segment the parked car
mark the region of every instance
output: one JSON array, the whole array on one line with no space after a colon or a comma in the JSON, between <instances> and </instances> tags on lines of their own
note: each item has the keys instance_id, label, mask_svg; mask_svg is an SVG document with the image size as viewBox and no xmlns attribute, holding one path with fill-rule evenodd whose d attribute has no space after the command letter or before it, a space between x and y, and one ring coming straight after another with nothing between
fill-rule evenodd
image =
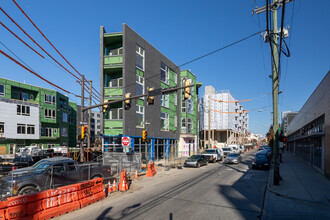
<instances>
[{"instance_id":1,"label":"parked car","mask_svg":"<svg viewBox=\"0 0 330 220\"><path fill-rule=\"evenodd\" d=\"M234 152L233 151L232 147L226 147L222 149L224 154L224 158L225 157L229 154Z\"/></svg>"},{"instance_id":2,"label":"parked car","mask_svg":"<svg viewBox=\"0 0 330 220\"><path fill-rule=\"evenodd\" d=\"M199 168L202 165L208 165L208 159L203 155L194 155L190 156L184 163L184 166L187 167L195 167Z\"/></svg>"},{"instance_id":3,"label":"parked car","mask_svg":"<svg viewBox=\"0 0 330 220\"><path fill-rule=\"evenodd\" d=\"M201 154L203 155L207 158L209 162L211 162L222 161L223 157L223 153L222 149L216 148L212 148L214 149L207 149Z\"/></svg>"},{"instance_id":4,"label":"parked car","mask_svg":"<svg viewBox=\"0 0 330 220\"><path fill-rule=\"evenodd\" d=\"M229 154L228 154L224 162L227 163L238 163L242 162L242 158L240 154L238 153L231 153Z\"/></svg>"},{"instance_id":5,"label":"parked car","mask_svg":"<svg viewBox=\"0 0 330 220\"><path fill-rule=\"evenodd\" d=\"M231 148L232 148L232 152L230 153L239 153L239 145L235 144L231 144L227 146Z\"/></svg>"},{"instance_id":6,"label":"parked car","mask_svg":"<svg viewBox=\"0 0 330 220\"><path fill-rule=\"evenodd\" d=\"M240 153L244 153L245 151L244 146L243 145L239 145L239 149Z\"/></svg>"},{"instance_id":7,"label":"parked car","mask_svg":"<svg viewBox=\"0 0 330 220\"><path fill-rule=\"evenodd\" d=\"M252 162L252 169L269 169L270 167L270 160L268 156L266 155L268 154L261 153L257 153L255 156L255 157Z\"/></svg>"},{"instance_id":8,"label":"parked car","mask_svg":"<svg viewBox=\"0 0 330 220\"><path fill-rule=\"evenodd\" d=\"M89 163L79 164L70 158L64 157L58 157L54 158L49 158L41 160L33 165L32 166L11 171L9 177L0 179L0 190L2 198L12 195L18 195L27 194L47 189L51 187L55 187L72 184L86 180L100 177L109 178L111 171L109 166L104 166L98 163Z\"/></svg>"},{"instance_id":9,"label":"parked car","mask_svg":"<svg viewBox=\"0 0 330 220\"><path fill-rule=\"evenodd\" d=\"M34 164L40 160L45 158L41 157L43 156L16 156L13 160L12 162L1 162L0 165L0 175L7 175L10 171L30 166Z\"/></svg>"},{"instance_id":10,"label":"parked car","mask_svg":"<svg viewBox=\"0 0 330 220\"><path fill-rule=\"evenodd\" d=\"M265 146L260 146L258 149L258 151L261 151L265 149Z\"/></svg>"}]
</instances>

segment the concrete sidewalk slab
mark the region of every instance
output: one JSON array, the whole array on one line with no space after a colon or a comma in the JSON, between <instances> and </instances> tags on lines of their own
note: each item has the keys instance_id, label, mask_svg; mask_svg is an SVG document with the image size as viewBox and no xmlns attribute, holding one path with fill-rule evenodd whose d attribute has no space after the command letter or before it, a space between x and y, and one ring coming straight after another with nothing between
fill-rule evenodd
<instances>
[{"instance_id":1,"label":"concrete sidewalk slab","mask_svg":"<svg viewBox=\"0 0 330 220\"><path fill-rule=\"evenodd\" d=\"M287 152L283 154L283 163L280 164L280 174L283 179L278 186L273 185L273 169L270 170L269 177L268 187L269 191L282 195L289 198L293 198L316 203L322 203L330 206L330 181L317 171L313 168L305 163L295 156Z\"/></svg>"}]
</instances>

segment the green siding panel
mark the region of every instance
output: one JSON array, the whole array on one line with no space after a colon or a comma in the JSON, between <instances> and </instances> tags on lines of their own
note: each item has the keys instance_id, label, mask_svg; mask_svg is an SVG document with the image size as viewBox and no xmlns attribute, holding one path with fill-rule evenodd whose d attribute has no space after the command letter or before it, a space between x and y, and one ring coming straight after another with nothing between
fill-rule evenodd
<instances>
[{"instance_id":1,"label":"green siding panel","mask_svg":"<svg viewBox=\"0 0 330 220\"><path fill-rule=\"evenodd\" d=\"M123 58L120 54L120 56L108 56L104 57L104 65L119 64L123 63Z\"/></svg>"},{"instance_id":2,"label":"green siding panel","mask_svg":"<svg viewBox=\"0 0 330 220\"><path fill-rule=\"evenodd\" d=\"M123 94L123 89L121 88L105 88L104 91L104 96L122 96Z\"/></svg>"},{"instance_id":3,"label":"green siding panel","mask_svg":"<svg viewBox=\"0 0 330 220\"><path fill-rule=\"evenodd\" d=\"M123 121L121 120L105 120L104 123L104 127L107 128L122 128L123 126Z\"/></svg>"}]
</instances>

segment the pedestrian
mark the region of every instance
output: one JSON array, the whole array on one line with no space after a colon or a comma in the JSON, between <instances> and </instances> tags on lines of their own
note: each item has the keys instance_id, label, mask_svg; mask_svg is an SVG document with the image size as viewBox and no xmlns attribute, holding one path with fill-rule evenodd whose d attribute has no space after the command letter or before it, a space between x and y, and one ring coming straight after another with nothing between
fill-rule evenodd
<instances>
[{"instance_id":1,"label":"pedestrian","mask_svg":"<svg viewBox=\"0 0 330 220\"><path fill-rule=\"evenodd\" d=\"M282 158L282 154L284 150L284 143L280 142L279 145L279 155L280 163L283 163Z\"/></svg>"}]
</instances>

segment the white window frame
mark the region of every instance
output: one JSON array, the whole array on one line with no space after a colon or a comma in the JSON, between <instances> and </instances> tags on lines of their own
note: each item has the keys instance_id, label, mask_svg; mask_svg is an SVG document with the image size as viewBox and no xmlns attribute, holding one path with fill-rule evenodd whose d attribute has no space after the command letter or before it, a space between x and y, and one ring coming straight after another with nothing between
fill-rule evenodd
<instances>
[{"instance_id":1,"label":"white window frame","mask_svg":"<svg viewBox=\"0 0 330 220\"><path fill-rule=\"evenodd\" d=\"M194 108L193 104L193 100L192 99L188 99L186 103L187 104L186 109L187 107L186 111L187 113L191 114L195 113L194 112L193 106Z\"/></svg>"},{"instance_id":2,"label":"white window frame","mask_svg":"<svg viewBox=\"0 0 330 220\"><path fill-rule=\"evenodd\" d=\"M136 114L142 114L143 118L142 122L143 120L142 126L140 125L136 125L136 127L144 127L145 117L144 110L144 106L136 105Z\"/></svg>"},{"instance_id":3,"label":"white window frame","mask_svg":"<svg viewBox=\"0 0 330 220\"><path fill-rule=\"evenodd\" d=\"M123 118L123 108L117 108L113 109L110 109L109 112L109 119L112 120L122 120ZM113 111L117 111L117 113L118 117L116 118L113 117ZM122 116L120 119L120 111ZM100 120L96 120L98 121ZM96 122L98 123L100 122Z\"/></svg>"},{"instance_id":4,"label":"white window frame","mask_svg":"<svg viewBox=\"0 0 330 220\"><path fill-rule=\"evenodd\" d=\"M160 115L161 122L163 120L165 120L165 124L164 122L165 127L161 127L160 129L164 131L168 131L169 129L169 114L164 112L161 112ZM163 116L161 115L164 114Z\"/></svg>"},{"instance_id":5,"label":"white window frame","mask_svg":"<svg viewBox=\"0 0 330 220\"><path fill-rule=\"evenodd\" d=\"M35 134L35 125L27 124L26 130L26 134ZM32 128L32 132L31 130ZM30 133L29 131L30 129Z\"/></svg>"},{"instance_id":6,"label":"white window frame","mask_svg":"<svg viewBox=\"0 0 330 220\"><path fill-rule=\"evenodd\" d=\"M193 131L193 120L191 118L187 118L187 133L192 133ZM189 126L190 124L191 128L189 130Z\"/></svg>"},{"instance_id":7,"label":"white window frame","mask_svg":"<svg viewBox=\"0 0 330 220\"><path fill-rule=\"evenodd\" d=\"M175 114L174 119L174 126L177 127L177 116Z\"/></svg>"},{"instance_id":8,"label":"white window frame","mask_svg":"<svg viewBox=\"0 0 330 220\"><path fill-rule=\"evenodd\" d=\"M17 124L17 134L26 134L26 124ZM24 132L23 133L21 129L21 133L18 132L18 129L19 127L24 128Z\"/></svg>"},{"instance_id":9,"label":"white window frame","mask_svg":"<svg viewBox=\"0 0 330 220\"><path fill-rule=\"evenodd\" d=\"M177 83L177 73L173 71L174 73L174 81L176 85Z\"/></svg>"},{"instance_id":10,"label":"white window frame","mask_svg":"<svg viewBox=\"0 0 330 220\"><path fill-rule=\"evenodd\" d=\"M182 133L186 133L187 129L187 121L185 117L184 116L181 120L181 131Z\"/></svg>"},{"instance_id":11,"label":"white window frame","mask_svg":"<svg viewBox=\"0 0 330 220\"><path fill-rule=\"evenodd\" d=\"M44 94L44 102L45 104L49 104L56 105L56 97L54 95Z\"/></svg>"},{"instance_id":12,"label":"white window frame","mask_svg":"<svg viewBox=\"0 0 330 220\"><path fill-rule=\"evenodd\" d=\"M168 85L169 83L169 69L167 65L163 63L162 62L161 65L160 70L161 68L160 72L161 70L160 76L161 78L162 70L165 72L165 81L163 81L160 77L161 81L162 82ZM162 68L162 64L165 66L165 69Z\"/></svg>"},{"instance_id":13,"label":"white window frame","mask_svg":"<svg viewBox=\"0 0 330 220\"><path fill-rule=\"evenodd\" d=\"M56 111L54 110L48 109L44 109L44 118L47 119L56 119Z\"/></svg>"},{"instance_id":14,"label":"white window frame","mask_svg":"<svg viewBox=\"0 0 330 220\"><path fill-rule=\"evenodd\" d=\"M136 74L136 82L137 84L142 85L142 93L140 94L135 93L137 94L135 95L139 95L144 94L145 90L145 82L144 84L145 80L144 82L144 77L140 76L141 75Z\"/></svg>"},{"instance_id":15,"label":"white window frame","mask_svg":"<svg viewBox=\"0 0 330 220\"><path fill-rule=\"evenodd\" d=\"M181 104L181 111L182 113L186 113L187 111L187 102L184 98L183 96Z\"/></svg>"},{"instance_id":16,"label":"white window frame","mask_svg":"<svg viewBox=\"0 0 330 220\"><path fill-rule=\"evenodd\" d=\"M142 58L142 63L143 67L142 68L136 65L137 68L143 71L144 71L145 67L145 51L141 46L137 45L136 46L136 55L141 56Z\"/></svg>"},{"instance_id":17,"label":"white window frame","mask_svg":"<svg viewBox=\"0 0 330 220\"><path fill-rule=\"evenodd\" d=\"M19 105L19 104L16 106L20 108L20 110L19 112L17 108L17 115L30 116L30 110L31 110L30 106L24 105Z\"/></svg>"},{"instance_id":18,"label":"white window frame","mask_svg":"<svg viewBox=\"0 0 330 220\"><path fill-rule=\"evenodd\" d=\"M110 79L109 84L109 88L118 88L123 86L123 77L119 77L121 78ZM117 81L117 86L114 86L113 83L115 81Z\"/></svg>"},{"instance_id":19,"label":"white window frame","mask_svg":"<svg viewBox=\"0 0 330 220\"><path fill-rule=\"evenodd\" d=\"M165 94L161 95L161 106L164 107L169 108L169 94Z\"/></svg>"},{"instance_id":20,"label":"white window frame","mask_svg":"<svg viewBox=\"0 0 330 220\"><path fill-rule=\"evenodd\" d=\"M174 103L176 107L177 105L177 93L174 93Z\"/></svg>"},{"instance_id":21,"label":"white window frame","mask_svg":"<svg viewBox=\"0 0 330 220\"><path fill-rule=\"evenodd\" d=\"M0 88L2 85L3 89L3 92L0 92L0 96L5 96L5 85L4 84L0 84Z\"/></svg>"}]
</instances>

